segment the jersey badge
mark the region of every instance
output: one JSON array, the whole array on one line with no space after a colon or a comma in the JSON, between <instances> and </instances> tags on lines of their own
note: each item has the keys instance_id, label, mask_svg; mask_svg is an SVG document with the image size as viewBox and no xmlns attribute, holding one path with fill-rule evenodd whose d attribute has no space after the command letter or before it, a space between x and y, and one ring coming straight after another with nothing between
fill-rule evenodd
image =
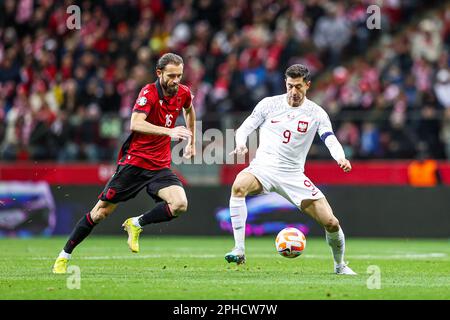
<instances>
[{"instance_id":1,"label":"jersey badge","mask_svg":"<svg viewBox=\"0 0 450 320\"><path fill-rule=\"evenodd\" d=\"M145 97L140 97L137 102L138 105L140 106L144 106L147 102L147 98Z\"/></svg>"},{"instance_id":2,"label":"jersey badge","mask_svg":"<svg viewBox=\"0 0 450 320\"><path fill-rule=\"evenodd\" d=\"M297 131L301 133L306 133L306 132L308 128L308 122L303 121L299 121L298 124L298 126Z\"/></svg>"}]
</instances>

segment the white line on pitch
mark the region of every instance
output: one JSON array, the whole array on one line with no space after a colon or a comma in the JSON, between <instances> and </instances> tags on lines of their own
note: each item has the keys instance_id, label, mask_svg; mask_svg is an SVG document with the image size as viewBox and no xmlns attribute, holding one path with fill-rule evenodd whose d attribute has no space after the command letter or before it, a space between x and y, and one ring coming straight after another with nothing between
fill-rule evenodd
<instances>
[{"instance_id":1,"label":"white line on pitch","mask_svg":"<svg viewBox=\"0 0 450 320\"><path fill-rule=\"evenodd\" d=\"M223 258L223 254L147 254L143 255L137 255L105 256L86 256L76 257L76 259L85 260L98 260L131 259L164 258L197 258L202 259ZM349 255L345 258L352 259L373 259L382 260L399 259L397 260L406 259L418 259L441 258L445 258L449 255L445 253L431 253L425 254L413 253L411 254L381 255ZM301 258L312 259L330 259L331 255L326 255L304 254ZM250 254L247 256L255 258L269 258L276 257L277 253L271 254ZM55 257L32 257L31 260L53 260Z\"/></svg>"}]
</instances>

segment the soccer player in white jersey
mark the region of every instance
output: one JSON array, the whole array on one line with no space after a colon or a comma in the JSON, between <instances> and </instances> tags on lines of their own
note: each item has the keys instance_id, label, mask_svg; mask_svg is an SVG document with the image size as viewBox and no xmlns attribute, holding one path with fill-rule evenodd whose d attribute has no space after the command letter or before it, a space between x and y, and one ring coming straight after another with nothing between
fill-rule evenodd
<instances>
[{"instance_id":1,"label":"soccer player in white jersey","mask_svg":"<svg viewBox=\"0 0 450 320\"><path fill-rule=\"evenodd\" d=\"M295 205L303 212L309 215L325 228L326 240L331 249L334 260L334 270L336 274L356 275L344 262L345 238L342 229L323 193L318 189L304 173L304 165L307 154L317 132L342 170L348 173L352 168L350 162L346 159L343 149L333 133L332 125L326 112L318 105L306 97L306 93L310 86L310 73L306 67L298 63L289 67L285 72L286 94L265 98L258 103L252 113L243 123L236 132L236 149L231 153L244 154L248 152L246 145L247 138L255 129L260 128L260 143L255 156L249 166L238 174L233 184L229 205L235 243L234 249L225 255L225 259L229 262L240 264L245 262L245 228L247 213L245 198L248 194L257 194L269 192L277 192Z\"/></svg>"}]
</instances>

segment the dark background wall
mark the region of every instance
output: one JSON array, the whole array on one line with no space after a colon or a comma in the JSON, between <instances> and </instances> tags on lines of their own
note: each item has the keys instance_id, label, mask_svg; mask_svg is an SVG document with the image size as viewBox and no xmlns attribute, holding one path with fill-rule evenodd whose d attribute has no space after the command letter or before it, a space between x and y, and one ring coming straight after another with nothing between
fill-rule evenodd
<instances>
[{"instance_id":1,"label":"dark background wall","mask_svg":"<svg viewBox=\"0 0 450 320\"><path fill-rule=\"evenodd\" d=\"M450 237L450 187L423 188L378 186L374 187L328 186L320 186L331 205L347 236L373 237ZM187 187L186 191L189 202L188 212L183 216L168 223L163 223L146 227L146 233L150 234L207 235L222 235L228 232L221 230L215 215L218 208L228 206L230 187ZM79 218L94 206L103 187L89 186L51 186L57 207L57 222L55 234L68 234ZM123 234L121 224L128 217L139 215L154 206L154 202L143 190L136 198L121 204L111 216L96 227L95 234ZM323 236L323 229L311 219L298 211L294 211L277 214L277 218L285 221L306 223L311 230L309 235L318 236ZM271 219L269 215L264 219Z\"/></svg>"}]
</instances>

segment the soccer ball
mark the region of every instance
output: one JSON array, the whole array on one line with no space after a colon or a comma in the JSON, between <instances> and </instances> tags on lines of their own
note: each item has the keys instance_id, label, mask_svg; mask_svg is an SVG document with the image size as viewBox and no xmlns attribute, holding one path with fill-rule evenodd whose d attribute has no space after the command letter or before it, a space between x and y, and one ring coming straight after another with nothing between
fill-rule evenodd
<instances>
[{"instance_id":1,"label":"soccer ball","mask_svg":"<svg viewBox=\"0 0 450 320\"><path fill-rule=\"evenodd\" d=\"M289 227L280 231L277 236L275 242L278 253L284 257L289 258L294 258L300 256L305 248L306 244L306 239L304 234L296 228Z\"/></svg>"}]
</instances>

